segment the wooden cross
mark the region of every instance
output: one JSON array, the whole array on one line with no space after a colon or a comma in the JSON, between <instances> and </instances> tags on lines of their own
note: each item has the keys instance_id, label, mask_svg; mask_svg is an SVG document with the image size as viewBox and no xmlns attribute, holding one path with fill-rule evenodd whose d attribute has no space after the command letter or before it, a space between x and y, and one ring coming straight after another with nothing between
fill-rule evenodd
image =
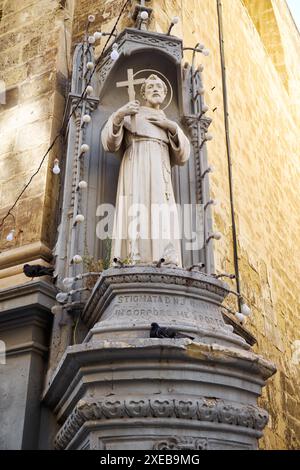
<instances>
[{"instance_id":1,"label":"wooden cross","mask_svg":"<svg viewBox=\"0 0 300 470\"><path fill-rule=\"evenodd\" d=\"M145 79L134 79L133 69L128 69L127 72L127 81L119 82L118 81L116 85L119 89L119 87L128 87L129 102L130 101L134 101L135 99L135 91L134 86L145 82ZM136 115L132 115L131 118L131 129L133 133L136 133Z\"/></svg>"}]
</instances>

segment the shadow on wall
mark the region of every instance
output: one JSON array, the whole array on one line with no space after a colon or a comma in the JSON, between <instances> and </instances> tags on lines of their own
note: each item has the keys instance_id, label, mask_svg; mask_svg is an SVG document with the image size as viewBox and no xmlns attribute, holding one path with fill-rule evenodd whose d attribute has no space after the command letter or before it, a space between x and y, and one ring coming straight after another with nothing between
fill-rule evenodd
<instances>
[{"instance_id":1,"label":"shadow on wall","mask_svg":"<svg viewBox=\"0 0 300 470\"><path fill-rule=\"evenodd\" d=\"M272 0L242 0L242 2L246 8L260 36L262 42L276 69L282 80L285 87L288 91L288 76L286 68L284 50L282 44L281 36L274 10Z\"/></svg>"}]
</instances>

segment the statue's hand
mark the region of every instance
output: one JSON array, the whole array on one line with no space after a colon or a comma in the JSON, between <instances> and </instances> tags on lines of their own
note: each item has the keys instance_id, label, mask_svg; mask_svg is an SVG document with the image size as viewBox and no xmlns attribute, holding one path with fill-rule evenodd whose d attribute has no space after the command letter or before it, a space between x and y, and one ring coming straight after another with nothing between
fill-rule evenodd
<instances>
[{"instance_id":1,"label":"statue's hand","mask_svg":"<svg viewBox=\"0 0 300 470\"><path fill-rule=\"evenodd\" d=\"M117 111L116 112L114 116L114 120L113 120L115 125L118 126L120 125L125 117L126 116L131 116L135 115L139 112L140 106L140 105L139 101L135 100L135 101L128 102L127 104L122 107Z\"/></svg>"},{"instance_id":2,"label":"statue's hand","mask_svg":"<svg viewBox=\"0 0 300 470\"><path fill-rule=\"evenodd\" d=\"M161 128L167 131L171 132L171 134L175 135L177 132L177 128L175 123L170 120L166 118L164 118L152 117L148 119L152 124L156 125Z\"/></svg>"}]
</instances>

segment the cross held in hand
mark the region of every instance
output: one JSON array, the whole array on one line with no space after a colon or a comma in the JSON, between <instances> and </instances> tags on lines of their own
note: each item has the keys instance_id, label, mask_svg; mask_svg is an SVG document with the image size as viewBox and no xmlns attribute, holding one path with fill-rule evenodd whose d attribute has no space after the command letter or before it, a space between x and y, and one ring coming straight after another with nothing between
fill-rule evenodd
<instances>
[{"instance_id":1,"label":"cross held in hand","mask_svg":"<svg viewBox=\"0 0 300 470\"><path fill-rule=\"evenodd\" d=\"M134 86L139 84L143 84L145 81L145 79L134 79L133 69L128 69L127 72L127 81L117 82L116 86L119 88L122 87L128 87L129 102L130 101L134 101L135 99L135 91ZM131 129L133 133L136 133L136 116L134 115L135 116L131 116Z\"/></svg>"}]
</instances>

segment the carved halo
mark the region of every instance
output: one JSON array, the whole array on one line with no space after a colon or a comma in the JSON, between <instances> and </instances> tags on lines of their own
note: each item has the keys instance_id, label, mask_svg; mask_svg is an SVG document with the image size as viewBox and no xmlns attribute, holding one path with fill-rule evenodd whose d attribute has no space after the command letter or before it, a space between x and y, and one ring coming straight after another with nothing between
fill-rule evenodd
<instances>
[{"instance_id":1,"label":"carved halo","mask_svg":"<svg viewBox=\"0 0 300 470\"><path fill-rule=\"evenodd\" d=\"M169 99L166 105L162 110L166 110L170 105L172 101L173 97L173 89L171 84L167 77L165 75L158 71L153 69L144 69L134 73L134 78L136 78L136 76L146 72L149 73L153 73L159 76L163 79L163 80L167 86L168 90L167 94L167 98L169 95Z\"/></svg>"}]
</instances>

